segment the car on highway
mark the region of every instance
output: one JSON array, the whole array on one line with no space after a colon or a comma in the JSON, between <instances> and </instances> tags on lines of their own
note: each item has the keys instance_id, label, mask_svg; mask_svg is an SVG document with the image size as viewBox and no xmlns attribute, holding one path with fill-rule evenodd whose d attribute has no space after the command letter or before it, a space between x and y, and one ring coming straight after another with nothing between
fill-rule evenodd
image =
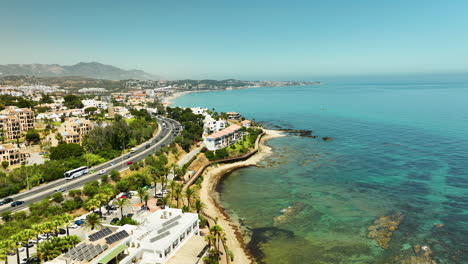
<instances>
[{"instance_id":1,"label":"car on highway","mask_svg":"<svg viewBox=\"0 0 468 264\"><path fill-rule=\"evenodd\" d=\"M145 146L146 149L150 148L151 144L150 143Z\"/></svg>"},{"instance_id":2,"label":"car on highway","mask_svg":"<svg viewBox=\"0 0 468 264\"><path fill-rule=\"evenodd\" d=\"M11 207L16 207L21 205L24 204L24 201L15 201L11 203Z\"/></svg>"},{"instance_id":3,"label":"car on highway","mask_svg":"<svg viewBox=\"0 0 468 264\"><path fill-rule=\"evenodd\" d=\"M62 193L66 191L66 189L64 188L60 188L53 191L56 192L62 192Z\"/></svg>"},{"instance_id":4,"label":"car on highway","mask_svg":"<svg viewBox=\"0 0 468 264\"><path fill-rule=\"evenodd\" d=\"M13 199L11 198L7 198L3 200L0 202L0 205L3 205L13 202Z\"/></svg>"},{"instance_id":5,"label":"car on highway","mask_svg":"<svg viewBox=\"0 0 468 264\"><path fill-rule=\"evenodd\" d=\"M130 153L132 153L136 152L136 148L133 147L133 149L132 147Z\"/></svg>"},{"instance_id":6,"label":"car on highway","mask_svg":"<svg viewBox=\"0 0 468 264\"><path fill-rule=\"evenodd\" d=\"M101 175L105 174L105 170L104 169L100 169L102 170L99 170L98 174Z\"/></svg>"},{"instance_id":7,"label":"car on highway","mask_svg":"<svg viewBox=\"0 0 468 264\"><path fill-rule=\"evenodd\" d=\"M129 165L133 164L133 161L127 161L126 164Z\"/></svg>"}]
</instances>

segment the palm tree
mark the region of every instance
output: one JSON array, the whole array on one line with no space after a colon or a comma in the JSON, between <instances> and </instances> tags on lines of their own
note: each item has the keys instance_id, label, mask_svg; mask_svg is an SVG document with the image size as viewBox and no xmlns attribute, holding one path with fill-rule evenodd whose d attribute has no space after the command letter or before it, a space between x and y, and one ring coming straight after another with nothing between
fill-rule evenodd
<instances>
[{"instance_id":1,"label":"palm tree","mask_svg":"<svg viewBox=\"0 0 468 264\"><path fill-rule=\"evenodd\" d=\"M13 249L17 250L16 251L17 261L17 263L20 263L19 248L22 247L21 242L22 242L22 238L19 234L15 234L10 237L11 240L14 241L14 245Z\"/></svg>"},{"instance_id":2,"label":"palm tree","mask_svg":"<svg viewBox=\"0 0 468 264\"><path fill-rule=\"evenodd\" d=\"M161 198L161 200L163 208L166 207L167 203L168 205L169 200L169 196L165 196Z\"/></svg>"},{"instance_id":3,"label":"palm tree","mask_svg":"<svg viewBox=\"0 0 468 264\"><path fill-rule=\"evenodd\" d=\"M158 195L157 194L157 190L156 186L159 179L158 169L154 167L151 167L150 170L150 178L151 180L154 184L154 189L155 191L154 196Z\"/></svg>"},{"instance_id":4,"label":"palm tree","mask_svg":"<svg viewBox=\"0 0 468 264\"><path fill-rule=\"evenodd\" d=\"M45 229L46 229L44 224L42 223L38 224L31 225L33 226L31 227L35 234L37 243L39 243L39 235L45 233Z\"/></svg>"},{"instance_id":5,"label":"palm tree","mask_svg":"<svg viewBox=\"0 0 468 264\"><path fill-rule=\"evenodd\" d=\"M215 245L218 250L219 250L219 243L222 236L223 231L221 227L219 225L215 224L210 228L210 232L214 237L215 235L216 241L216 245Z\"/></svg>"},{"instance_id":6,"label":"palm tree","mask_svg":"<svg viewBox=\"0 0 468 264\"><path fill-rule=\"evenodd\" d=\"M129 200L126 198L120 198L122 199L118 199L113 203L116 205L120 208L121 213L121 217L123 220L123 208L129 206L131 204Z\"/></svg>"},{"instance_id":7,"label":"palm tree","mask_svg":"<svg viewBox=\"0 0 468 264\"><path fill-rule=\"evenodd\" d=\"M67 214L63 214L57 217L57 219L61 222L60 227L66 227L67 235L68 237L69 235L69 225L73 218L69 215Z\"/></svg>"},{"instance_id":8,"label":"palm tree","mask_svg":"<svg viewBox=\"0 0 468 264\"><path fill-rule=\"evenodd\" d=\"M106 204L109 198L108 195L107 195L103 193L98 193L92 198L98 201L95 203L98 204L98 207L101 214L102 216L102 206Z\"/></svg>"},{"instance_id":9,"label":"palm tree","mask_svg":"<svg viewBox=\"0 0 468 264\"><path fill-rule=\"evenodd\" d=\"M174 190L173 194L176 201L177 207L178 209L179 207L179 199L182 198L182 192L183 190L182 185L178 184L177 185Z\"/></svg>"},{"instance_id":10,"label":"palm tree","mask_svg":"<svg viewBox=\"0 0 468 264\"><path fill-rule=\"evenodd\" d=\"M146 194L146 190L142 187L141 187L137 189L137 193L140 199L140 202L143 203L143 199Z\"/></svg>"},{"instance_id":11,"label":"palm tree","mask_svg":"<svg viewBox=\"0 0 468 264\"><path fill-rule=\"evenodd\" d=\"M30 255L29 252L29 239L33 238L35 236L35 232L33 230L29 229L25 229L18 233L18 234L21 244L26 245L26 255L28 259Z\"/></svg>"},{"instance_id":12,"label":"palm tree","mask_svg":"<svg viewBox=\"0 0 468 264\"><path fill-rule=\"evenodd\" d=\"M172 204L172 200L174 199L174 191L177 185L177 182L173 180L173 181L170 182L171 196L171 202Z\"/></svg>"},{"instance_id":13,"label":"palm tree","mask_svg":"<svg viewBox=\"0 0 468 264\"><path fill-rule=\"evenodd\" d=\"M96 199L92 198L90 199L85 203L84 208L89 211L91 212L100 207L100 201Z\"/></svg>"},{"instance_id":14,"label":"palm tree","mask_svg":"<svg viewBox=\"0 0 468 264\"><path fill-rule=\"evenodd\" d=\"M56 244L49 241L45 241L47 242L42 243L38 246L37 253L38 258L42 261L48 261L53 259L58 256L62 253L60 249L58 248Z\"/></svg>"},{"instance_id":15,"label":"palm tree","mask_svg":"<svg viewBox=\"0 0 468 264\"><path fill-rule=\"evenodd\" d=\"M91 213L86 216L86 220L85 225L91 229L92 230L93 230L98 226L102 226L102 221L101 217L97 214L95 213Z\"/></svg>"},{"instance_id":16,"label":"palm tree","mask_svg":"<svg viewBox=\"0 0 468 264\"><path fill-rule=\"evenodd\" d=\"M187 207L190 208L190 206L191 198L195 195L195 191L193 189L189 188L188 187L185 191L185 195L187 199Z\"/></svg>"},{"instance_id":17,"label":"palm tree","mask_svg":"<svg viewBox=\"0 0 468 264\"><path fill-rule=\"evenodd\" d=\"M197 214L201 215L200 214L203 210L205 208L205 204L199 199L196 199L195 202L194 206L197 212Z\"/></svg>"},{"instance_id":18,"label":"palm tree","mask_svg":"<svg viewBox=\"0 0 468 264\"><path fill-rule=\"evenodd\" d=\"M166 176L162 175L160 175L159 178L161 185L161 193L163 193L165 189L166 185L167 184L165 184L167 180Z\"/></svg>"},{"instance_id":19,"label":"palm tree","mask_svg":"<svg viewBox=\"0 0 468 264\"><path fill-rule=\"evenodd\" d=\"M15 241L8 239L6 240L4 240L0 241L0 259L1 259L5 260L5 264L8 264L8 253L12 251L11 250L15 248Z\"/></svg>"},{"instance_id":20,"label":"palm tree","mask_svg":"<svg viewBox=\"0 0 468 264\"><path fill-rule=\"evenodd\" d=\"M149 197L148 193L145 193L144 197L143 195L143 200L145 204L146 208L148 208L148 203Z\"/></svg>"}]
</instances>

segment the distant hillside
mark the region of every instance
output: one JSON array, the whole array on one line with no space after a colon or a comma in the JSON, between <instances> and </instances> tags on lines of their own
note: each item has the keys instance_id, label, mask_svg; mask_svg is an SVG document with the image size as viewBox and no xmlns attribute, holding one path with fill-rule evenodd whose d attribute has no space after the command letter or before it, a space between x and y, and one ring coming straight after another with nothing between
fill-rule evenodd
<instances>
[{"instance_id":1,"label":"distant hillside","mask_svg":"<svg viewBox=\"0 0 468 264\"><path fill-rule=\"evenodd\" d=\"M156 76L152 75L141 70L124 70L114 66L102 64L97 62L82 62L69 66L64 66L56 64L14 64L0 65L0 76L19 75L25 75L45 77L76 76L101 79L113 80L136 79L157 79Z\"/></svg>"}]
</instances>

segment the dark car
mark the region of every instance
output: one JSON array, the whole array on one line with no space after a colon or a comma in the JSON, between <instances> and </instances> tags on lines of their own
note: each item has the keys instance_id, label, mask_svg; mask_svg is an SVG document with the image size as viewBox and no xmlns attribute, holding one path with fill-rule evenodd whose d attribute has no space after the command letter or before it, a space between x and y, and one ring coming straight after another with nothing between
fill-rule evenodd
<instances>
[{"instance_id":1,"label":"dark car","mask_svg":"<svg viewBox=\"0 0 468 264\"><path fill-rule=\"evenodd\" d=\"M23 247L25 247L30 248L34 246L34 243L30 241L27 243L21 243Z\"/></svg>"},{"instance_id":2,"label":"dark car","mask_svg":"<svg viewBox=\"0 0 468 264\"><path fill-rule=\"evenodd\" d=\"M63 228L59 228L58 231L59 234L63 234L62 235L67 233L65 229Z\"/></svg>"},{"instance_id":3,"label":"dark car","mask_svg":"<svg viewBox=\"0 0 468 264\"><path fill-rule=\"evenodd\" d=\"M26 260L26 264L33 264L40 263L40 261L38 257L37 256L35 257L30 257L30 258Z\"/></svg>"},{"instance_id":4,"label":"dark car","mask_svg":"<svg viewBox=\"0 0 468 264\"><path fill-rule=\"evenodd\" d=\"M4 199L4 200L0 202L0 205L3 205L13 202L13 199L11 198L8 198Z\"/></svg>"},{"instance_id":5,"label":"dark car","mask_svg":"<svg viewBox=\"0 0 468 264\"><path fill-rule=\"evenodd\" d=\"M113 218L110 223L113 224L117 223L118 220L119 222L119 218Z\"/></svg>"},{"instance_id":6,"label":"dark car","mask_svg":"<svg viewBox=\"0 0 468 264\"><path fill-rule=\"evenodd\" d=\"M144 147L147 149L151 147L150 146L152 145L148 144Z\"/></svg>"},{"instance_id":7,"label":"dark car","mask_svg":"<svg viewBox=\"0 0 468 264\"><path fill-rule=\"evenodd\" d=\"M21 205L24 204L24 201L16 201L12 203L11 202L11 207L16 207Z\"/></svg>"},{"instance_id":8,"label":"dark car","mask_svg":"<svg viewBox=\"0 0 468 264\"><path fill-rule=\"evenodd\" d=\"M132 218L134 214L130 213L126 215L126 217L131 218Z\"/></svg>"}]
</instances>

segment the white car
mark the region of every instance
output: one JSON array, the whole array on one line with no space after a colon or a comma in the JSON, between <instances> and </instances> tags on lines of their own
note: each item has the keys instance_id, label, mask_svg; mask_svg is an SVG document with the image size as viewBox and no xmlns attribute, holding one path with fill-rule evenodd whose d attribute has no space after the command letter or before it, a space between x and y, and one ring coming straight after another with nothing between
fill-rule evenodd
<instances>
[{"instance_id":1,"label":"white car","mask_svg":"<svg viewBox=\"0 0 468 264\"><path fill-rule=\"evenodd\" d=\"M68 226L69 228L76 229L79 227L77 224L72 224Z\"/></svg>"},{"instance_id":2,"label":"white car","mask_svg":"<svg viewBox=\"0 0 468 264\"><path fill-rule=\"evenodd\" d=\"M101 171L100 169L98 173L100 174L98 175L102 175L105 174L105 170L103 169Z\"/></svg>"}]
</instances>

